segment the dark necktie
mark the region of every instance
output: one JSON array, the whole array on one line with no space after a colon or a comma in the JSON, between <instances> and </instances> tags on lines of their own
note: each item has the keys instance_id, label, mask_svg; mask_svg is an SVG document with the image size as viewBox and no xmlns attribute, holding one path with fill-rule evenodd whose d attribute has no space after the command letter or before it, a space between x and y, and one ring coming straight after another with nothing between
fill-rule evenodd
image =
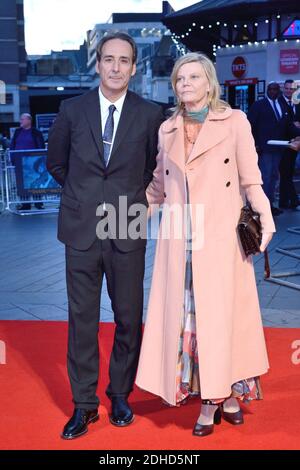
<instances>
[{"instance_id":1,"label":"dark necktie","mask_svg":"<svg viewBox=\"0 0 300 470\"><path fill-rule=\"evenodd\" d=\"M109 108L109 114L105 125L104 132L102 138L103 138L104 156L105 165L107 166L108 163L111 150L113 136L114 126L113 114L116 109L115 105L110 105Z\"/></svg>"},{"instance_id":2,"label":"dark necktie","mask_svg":"<svg viewBox=\"0 0 300 470\"><path fill-rule=\"evenodd\" d=\"M275 101L272 102L274 110L277 120L280 120L281 118L275 102Z\"/></svg>"},{"instance_id":3,"label":"dark necktie","mask_svg":"<svg viewBox=\"0 0 300 470\"><path fill-rule=\"evenodd\" d=\"M289 109L291 113L291 114L293 118L295 114L294 110L294 107L292 101L290 100L288 100L288 103Z\"/></svg>"}]
</instances>

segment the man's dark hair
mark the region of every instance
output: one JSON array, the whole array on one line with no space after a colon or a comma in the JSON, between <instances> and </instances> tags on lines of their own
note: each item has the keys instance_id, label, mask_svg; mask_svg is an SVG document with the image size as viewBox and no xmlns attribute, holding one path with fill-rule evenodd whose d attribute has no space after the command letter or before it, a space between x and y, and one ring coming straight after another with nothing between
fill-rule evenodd
<instances>
[{"instance_id":1,"label":"man's dark hair","mask_svg":"<svg viewBox=\"0 0 300 470\"><path fill-rule=\"evenodd\" d=\"M267 89L271 88L269 87L273 87L274 88L275 87L280 89L280 87L279 83L275 82L276 81L272 81L268 83Z\"/></svg>"},{"instance_id":2,"label":"man's dark hair","mask_svg":"<svg viewBox=\"0 0 300 470\"><path fill-rule=\"evenodd\" d=\"M289 84L287 83L291 84L294 83L294 80L292 79L286 79L284 83L284 85Z\"/></svg>"},{"instance_id":3,"label":"man's dark hair","mask_svg":"<svg viewBox=\"0 0 300 470\"><path fill-rule=\"evenodd\" d=\"M131 46L133 54L132 60L134 64L135 63L137 59L137 46L133 38L127 34L122 32L117 32L113 33L110 33L102 37L102 38L97 46L96 51L97 61L99 62L101 59L101 55L104 44L110 40L115 39L119 39L128 42Z\"/></svg>"}]
</instances>

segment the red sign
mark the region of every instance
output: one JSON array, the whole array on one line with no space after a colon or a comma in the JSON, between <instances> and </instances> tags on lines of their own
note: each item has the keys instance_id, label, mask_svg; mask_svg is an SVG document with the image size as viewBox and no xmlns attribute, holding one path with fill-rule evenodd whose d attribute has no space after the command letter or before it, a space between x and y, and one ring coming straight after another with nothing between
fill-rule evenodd
<instances>
[{"instance_id":1,"label":"red sign","mask_svg":"<svg viewBox=\"0 0 300 470\"><path fill-rule=\"evenodd\" d=\"M232 63L232 73L235 77L240 78L244 76L246 72L246 63L245 59L241 56L238 56L237 58L236 56Z\"/></svg>"},{"instance_id":2,"label":"red sign","mask_svg":"<svg viewBox=\"0 0 300 470\"><path fill-rule=\"evenodd\" d=\"M280 50L280 73L285 74L295 74L299 72L299 62L300 54L298 49L286 49L284 50Z\"/></svg>"},{"instance_id":3,"label":"red sign","mask_svg":"<svg viewBox=\"0 0 300 470\"><path fill-rule=\"evenodd\" d=\"M257 78L246 78L248 79L232 80L226 80L225 83L227 85L240 85L255 84L259 81L258 80Z\"/></svg>"}]
</instances>

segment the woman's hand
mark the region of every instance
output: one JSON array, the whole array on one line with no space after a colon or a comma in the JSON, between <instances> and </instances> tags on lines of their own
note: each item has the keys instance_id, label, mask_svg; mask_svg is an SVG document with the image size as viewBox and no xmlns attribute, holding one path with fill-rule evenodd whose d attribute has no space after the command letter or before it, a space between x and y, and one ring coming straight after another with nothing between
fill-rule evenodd
<instances>
[{"instance_id":1,"label":"woman's hand","mask_svg":"<svg viewBox=\"0 0 300 470\"><path fill-rule=\"evenodd\" d=\"M260 251L263 252L264 252L271 240L273 236L273 233L271 232L263 232L262 235L262 239L260 247Z\"/></svg>"}]
</instances>

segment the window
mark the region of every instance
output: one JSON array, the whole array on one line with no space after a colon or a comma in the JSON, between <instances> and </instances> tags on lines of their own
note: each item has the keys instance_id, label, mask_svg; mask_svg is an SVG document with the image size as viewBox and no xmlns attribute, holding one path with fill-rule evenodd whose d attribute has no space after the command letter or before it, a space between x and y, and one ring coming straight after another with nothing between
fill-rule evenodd
<instances>
[{"instance_id":1,"label":"window","mask_svg":"<svg viewBox=\"0 0 300 470\"><path fill-rule=\"evenodd\" d=\"M14 117L13 113L0 113L0 122L4 123L7 122L14 122Z\"/></svg>"},{"instance_id":2,"label":"window","mask_svg":"<svg viewBox=\"0 0 300 470\"><path fill-rule=\"evenodd\" d=\"M13 104L13 94L11 93L7 93L5 97L5 104L10 105L8 104Z\"/></svg>"}]
</instances>

